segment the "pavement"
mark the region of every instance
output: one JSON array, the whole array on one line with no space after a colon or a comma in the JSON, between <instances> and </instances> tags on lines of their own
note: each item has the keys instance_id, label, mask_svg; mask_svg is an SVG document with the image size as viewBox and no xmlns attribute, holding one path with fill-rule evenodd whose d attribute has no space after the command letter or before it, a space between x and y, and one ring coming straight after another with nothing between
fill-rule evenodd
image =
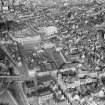
<instances>
[{"instance_id":1,"label":"pavement","mask_svg":"<svg viewBox=\"0 0 105 105\"><path fill-rule=\"evenodd\" d=\"M5 92L4 94L0 96L0 103L4 103L8 104L9 102L9 105L17 105L14 101L12 97L10 96L9 92Z\"/></svg>"}]
</instances>

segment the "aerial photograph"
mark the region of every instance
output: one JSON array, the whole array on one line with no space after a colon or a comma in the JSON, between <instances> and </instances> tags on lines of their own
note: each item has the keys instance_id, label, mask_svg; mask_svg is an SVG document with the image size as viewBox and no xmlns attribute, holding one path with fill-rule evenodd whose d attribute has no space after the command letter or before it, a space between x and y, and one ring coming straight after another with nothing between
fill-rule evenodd
<instances>
[{"instance_id":1,"label":"aerial photograph","mask_svg":"<svg viewBox=\"0 0 105 105\"><path fill-rule=\"evenodd\" d=\"M105 105L105 0L0 0L0 105Z\"/></svg>"}]
</instances>

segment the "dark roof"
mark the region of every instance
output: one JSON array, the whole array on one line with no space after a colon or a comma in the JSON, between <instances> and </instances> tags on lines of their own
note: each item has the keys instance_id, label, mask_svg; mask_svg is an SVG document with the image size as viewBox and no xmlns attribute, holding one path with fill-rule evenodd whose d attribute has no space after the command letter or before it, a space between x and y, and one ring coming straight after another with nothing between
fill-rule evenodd
<instances>
[{"instance_id":1,"label":"dark roof","mask_svg":"<svg viewBox=\"0 0 105 105\"><path fill-rule=\"evenodd\" d=\"M38 89L38 91L37 91L39 96L44 96L50 94L51 94L51 89L49 87L46 87Z\"/></svg>"}]
</instances>

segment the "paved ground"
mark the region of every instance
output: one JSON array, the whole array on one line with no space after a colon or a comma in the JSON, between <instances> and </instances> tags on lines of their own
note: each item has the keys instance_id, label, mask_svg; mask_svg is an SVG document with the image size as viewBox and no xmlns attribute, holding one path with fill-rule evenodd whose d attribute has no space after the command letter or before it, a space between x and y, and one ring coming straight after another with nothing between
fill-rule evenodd
<instances>
[{"instance_id":1,"label":"paved ground","mask_svg":"<svg viewBox=\"0 0 105 105\"><path fill-rule=\"evenodd\" d=\"M10 97L8 92L6 92L6 93L0 96L0 103L9 103L9 105L17 105L12 101L12 97Z\"/></svg>"}]
</instances>

